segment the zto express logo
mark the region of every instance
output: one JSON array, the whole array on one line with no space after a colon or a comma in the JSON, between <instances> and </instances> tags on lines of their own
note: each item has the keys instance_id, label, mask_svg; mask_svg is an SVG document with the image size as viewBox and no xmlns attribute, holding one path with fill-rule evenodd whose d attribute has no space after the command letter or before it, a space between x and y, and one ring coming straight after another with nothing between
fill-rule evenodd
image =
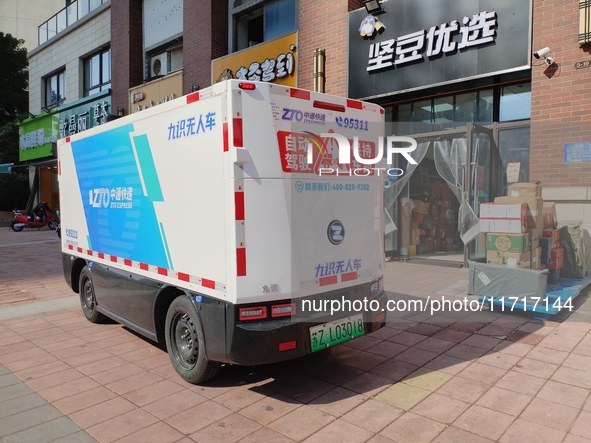
<instances>
[{"instance_id":1,"label":"zto express logo","mask_svg":"<svg viewBox=\"0 0 591 443\"><path fill-rule=\"evenodd\" d=\"M327 231L327 235L330 242L334 245L338 245L342 243L344 239L345 234L345 230L343 224L338 220L334 220L329 223Z\"/></svg>"},{"instance_id":2,"label":"zto express logo","mask_svg":"<svg viewBox=\"0 0 591 443\"><path fill-rule=\"evenodd\" d=\"M282 115L282 120L308 123L325 124L326 119L326 115L322 113L312 112L304 112L300 110L295 109L283 108Z\"/></svg>"}]
</instances>

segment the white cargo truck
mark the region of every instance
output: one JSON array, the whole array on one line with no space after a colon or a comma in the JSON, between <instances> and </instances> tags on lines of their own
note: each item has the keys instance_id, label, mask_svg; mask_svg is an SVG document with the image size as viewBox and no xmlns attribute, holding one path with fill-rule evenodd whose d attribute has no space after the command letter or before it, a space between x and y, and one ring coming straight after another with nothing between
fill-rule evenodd
<instances>
[{"instance_id":1,"label":"white cargo truck","mask_svg":"<svg viewBox=\"0 0 591 443\"><path fill-rule=\"evenodd\" d=\"M331 132L359 142L359 158L376 158L378 139L384 131L384 110L377 105L268 83L230 80L57 141L61 213L64 278L79 296L84 314L93 323L108 317L155 341L165 341L174 368L186 380L194 384L213 378L222 364L258 365L300 357L375 331L384 325L386 296L383 287L384 249L384 173L358 163L352 153L352 165L338 164L338 150Z\"/></svg>"}]
</instances>

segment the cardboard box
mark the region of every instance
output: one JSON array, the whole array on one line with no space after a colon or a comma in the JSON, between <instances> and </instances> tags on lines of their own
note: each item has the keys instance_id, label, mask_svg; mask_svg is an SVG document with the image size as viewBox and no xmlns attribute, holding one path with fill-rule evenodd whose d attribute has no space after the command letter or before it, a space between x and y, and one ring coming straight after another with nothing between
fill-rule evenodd
<instances>
[{"instance_id":1,"label":"cardboard box","mask_svg":"<svg viewBox=\"0 0 591 443\"><path fill-rule=\"evenodd\" d=\"M480 217L489 219L490 218L497 219L495 218L504 219L517 219L526 220L529 208L527 203L506 203L497 202L493 203L484 203L480 205Z\"/></svg>"},{"instance_id":2,"label":"cardboard box","mask_svg":"<svg viewBox=\"0 0 591 443\"><path fill-rule=\"evenodd\" d=\"M487 264L501 265L516 268L530 268L531 256L530 252L515 253L498 251L487 251L486 256Z\"/></svg>"},{"instance_id":3,"label":"cardboard box","mask_svg":"<svg viewBox=\"0 0 591 443\"><path fill-rule=\"evenodd\" d=\"M543 228L539 227L540 228L537 227L533 229L529 229L532 241L540 239L542 236Z\"/></svg>"},{"instance_id":4,"label":"cardboard box","mask_svg":"<svg viewBox=\"0 0 591 443\"><path fill-rule=\"evenodd\" d=\"M557 225L557 219L556 206L554 202L543 202L543 222L544 228L552 229L556 229Z\"/></svg>"},{"instance_id":5,"label":"cardboard box","mask_svg":"<svg viewBox=\"0 0 591 443\"><path fill-rule=\"evenodd\" d=\"M441 200L450 202L453 198L453 192L450 187L446 184L442 184L441 196Z\"/></svg>"},{"instance_id":6,"label":"cardboard box","mask_svg":"<svg viewBox=\"0 0 591 443\"><path fill-rule=\"evenodd\" d=\"M561 247L560 246L560 231L556 229L543 229L542 236L545 238L550 238L552 242L551 244L551 248L553 249Z\"/></svg>"},{"instance_id":7,"label":"cardboard box","mask_svg":"<svg viewBox=\"0 0 591 443\"><path fill-rule=\"evenodd\" d=\"M542 190L538 183L527 183L521 182L510 185L508 189L508 197L542 197Z\"/></svg>"},{"instance_id":8,"label":"cardboard box","mask_svg":"<svg viewBox=\"0 0 591 443\"><path fill-rule=\"evenodd\" d=\"M486 235L486 250L489 251L514 252L522 253L523 252L530 252L531 242L529 234L502 234L490 233Z\"/></svg>"},{"instance_id":9,"label":"cardboard box","mask_svg":"<svg viewBox=\"0 0 591 443\"><path fill-rule=\"evenodd\" d=\"M540 247L534 248L532 246L531 255L531 269L535 269L537 270L542 269L541 266L542 265L541 260L541 249Z\"/></svg>"},{"instance_id":10,"label":"cardboard box","mask_svg":"<svg viewBox=\"0 0 591 443\"><path fill-rule=\"evenodd\" d=\"M546 265L551 261L552 239L544 237L539 239L541 254L541 264Z\"/></svg>"},{"instance_id":11,"label":"cardboard box","mask_svg":"<svg viewBox=\"0 0 591 443\"><path fill-rule=\"evenodd\" d=\"M417 249L416 251L417 245L411 245L413 244L409 245L409 255L412 256L416 256L417 254Z\"/></svg>"},{"instance_id":12,"label":"cardboard box","mask_svg":"<svg viewBox=\"0 0 591 443\"><path fill-rule=\"evenodd\" d=\"M411 229L410 244L412 245L416 245L421 243L420 236L420 229Z\"/></svg>"},{"instance_id":13,"label":"cardboard box","mask_svg":"<svg viewBox=\"0 0 591 443\"><path fill-rule=\"evenodd\" d=\"M484 219L480 218L480 228L481 232L490 233L527 233L527 226L522 220L510 219Z\"/></svg>"},{"instance_id":14,"label":"cardboard box","mask_svg":"<svg viewBox=\"0 0 591 443\"><path fill-rule=\"evenodd\" d=\"M442 184L436 184L426 185L424 184L419 187L421 193L427 196L429 202L433 202L442 199Z\"/></svg>"},{"instance_id":15,"label":"cardboard box","mask_svg":"<svg viewBox=\"0 0 591 443\"><path fill-rule=\"evenodd\" d=\"M524 203L528 204L528 228L543 228L543 199L540 197L496 197L494 201L497 203L513 204Z\"/></svg>"},{"instance_id":16,"label":"cardboard box","mask_svg":"<svg viewBox=\"0 0 591 443\"><path fill-rule=\"evenodd\" d=\"M425 214L420 213L416 212L412 212L412 222L421 223L423 222Z\"/></svg>"},{"instance_id":17,"label":"cardboard box","mask_svg":"<svg viewBox=\"0 0 591 443\"><path fill-rule=\"evenodd\" d=\"M411 211L421 214L428 214L429 212L429 203L418 200L412 200L412 205L413 203L414 207Z\"/></svg>"},{"instance_id":18,"label":"cardboard box","mask_svg":"<svg viewBox=\"0 0 591 443\"><path fill-rule=\"evenodd\" d=\"M415 221L411 222L411 229L419 229L420 227L420 223L414 222Z\"/></svg>"},{"instance_id":19,"label":"cardboard box","mask_svg":"<svg viewBox=\"0 0 591 443\"><path fill-rule=\"evenodd\" d=\"M437 218L439 217L439 213L440 209L439 206L433 203L431 203L429 207L429 214L434 217Z\"/></svg>"},{"instance_id":20,"label":"cardboard box","mask_svg":"<svg viewBox=\"0 0 591 443\"><path fill-rule=\"evenodd\" d=\"M531 241L531 250L533 251L535 249L539 248L540 244L540 239L539 237L534 240L533 238Z\"/></svg>"},{"instance_id":21,"label":"cardboard box","mask_svg":"<svg viewBox=\"0 0 591 443\"><path fill-rule=\"evenodd\" d=\"M550 263L547 264L547 269L560 269L563 267L564 261L564 249L562 248L551 249L551 258Z\"/></svg>"}]
</instances>

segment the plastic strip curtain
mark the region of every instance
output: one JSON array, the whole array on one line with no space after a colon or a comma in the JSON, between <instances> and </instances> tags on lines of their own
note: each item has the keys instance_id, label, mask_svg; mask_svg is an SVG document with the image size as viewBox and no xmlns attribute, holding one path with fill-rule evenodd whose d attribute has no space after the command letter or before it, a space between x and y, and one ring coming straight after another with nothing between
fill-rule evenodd
<instances>
[{"instance_id":1,"label":"plastic strip curtain","mask_svg":"<svg viewBox=\"0 0 591 443\"><path fill-rule=\"evenodd\" d=\"M473 240L480 232L479 220L469 202L469 198L468 191L463 192L464 187L464 178L467 148L467 142L466 138L454 138L451 140L438 140L434 142L434 155L435 165L438 173L448 184L450 188L460 203L460 208L458 216L458 225L461 239L466 244ZM474 141L478 143L478 137Z\"/></svg>"},{"instance_id":2,"label":"plastic strip curtain","mask_svg":"<svg viewBox=\"0 0 591 443\"><path fill-rule=\"evenodd\" d=\"M385 200L386 204L385 217L386 225L385 234L398 230L390 214L396 201L403 189L409 181L412 174L418 165L420 164L424 157L431 142L422 142L417 144L417 147L410 155L418 164L412 164L408 163L407 168L402 178L386 187L385 194Z\"/></svg>"}]
</instances>

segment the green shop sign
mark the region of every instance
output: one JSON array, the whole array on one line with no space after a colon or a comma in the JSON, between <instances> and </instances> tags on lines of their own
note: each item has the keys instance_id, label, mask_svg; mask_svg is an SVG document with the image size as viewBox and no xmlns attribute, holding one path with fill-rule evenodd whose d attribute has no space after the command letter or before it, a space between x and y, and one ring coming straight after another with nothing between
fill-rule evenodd
<instances>
[{"instance_id":1,"label":"green shop sign","mask_svg":"<svg viewBox=\"0 0 591 443\"><path fill-rule=\"evenodd\" d=\"M111 110L111 101L110 90L108 90L56 108L59 114L59 138L63 138L102 124L106 122Z\"/></svg>"},{"instance_id":2,"label":"green shop sign","mask_svg":"<svg viewBox=\"0 0 591 443\"><path fill-rule=\"evenodd\" d=\"M19 129L19 161L27 161L52 156L52 143L56 142L58 135L58 127L59 125L57 112L54 110L49 113L26 120L21 123Z\"/></svg>"}]
</instances>

